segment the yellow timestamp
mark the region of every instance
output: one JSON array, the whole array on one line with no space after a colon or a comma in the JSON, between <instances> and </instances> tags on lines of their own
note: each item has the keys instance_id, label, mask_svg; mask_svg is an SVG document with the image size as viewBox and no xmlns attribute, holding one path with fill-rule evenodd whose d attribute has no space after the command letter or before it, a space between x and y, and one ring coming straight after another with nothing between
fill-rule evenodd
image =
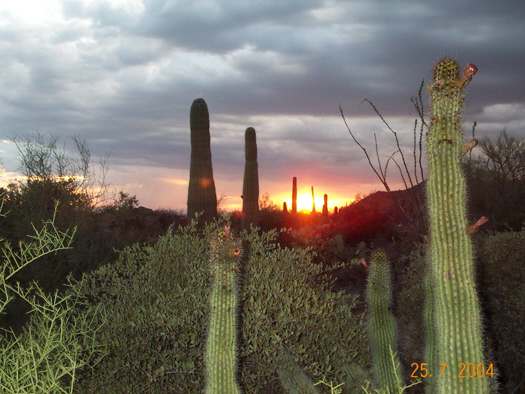
<instances>
[{"instance_id":1,"label":"yellow timestamp","mask_svg":"<svg viewBox=\"0 0 525 394\"><path fill-rule=\"evenodd\" d=\"M461 362L458 366L457 378L468 378L490 376L491 378L494 377L494 368L492 363L486 368L484 364L479 362L478 364L470 363L466 364ZM414 368L411 377L414 378L420 378L432 377L428 369L428 363L412 363L410 367ZM441 377L445 377L446 371L447 363L440 363L441 368ZM452 376L449 373L448 376Z\"/></svg>"}]
</instances>

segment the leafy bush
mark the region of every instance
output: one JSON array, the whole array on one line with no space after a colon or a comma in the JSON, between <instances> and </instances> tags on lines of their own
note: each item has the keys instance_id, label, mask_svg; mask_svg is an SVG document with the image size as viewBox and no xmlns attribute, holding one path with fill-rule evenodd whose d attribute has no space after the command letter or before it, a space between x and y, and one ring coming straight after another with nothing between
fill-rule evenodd
<instances>
[{"instance_id":1,"label":"leafy bush","mask_svg":"<svg viewBox=\"0 0 525 394\"><path fill-rule=\"evenodd\" d=\"M485 322L489 341L493 351L493 358L505 380L502 382L505 392L512 392L525 381L525 329L525 288L523 284L525 280L525 231L517 232L498 233L484 236L478 242L479 289L484 311L486 315Z\"/></svg>"},{"instance_id":2,"label":"leafy bush","mask_svg":"<svg viewBox=\"0 0 525 394\"><path fill-rule=\"evenodd\" d=\"M210 226L200 235L193 223L177 232L170 231L153 246L142 248L135 246L126 248L116 263L105 266L85 278L81 291L93 306L104 304L110 318L106 329L98 333L98 341L108 346L110 354L95 369L93 374L85 374L79 384L79 392L116 393L138 392L143 393L166 393L170 392L201 393L204 387L204 357L210 285L209 264L209 241L216 226ZM284 347L310 376L342 381L338 366L354 361L366 368L369 364L367 343L361 316L352 316L355 298L330 291L328 283L314 285L310 279L321 272L321 267L312 264L311 250L291 250L274 244L278 234L275 230L260 234L254 231L241 233L245 243L245 258L242 268L240 330L240 382L246 393L279 393L283 390L278 381L276 360Z\"/></svg>"}]
</instances>

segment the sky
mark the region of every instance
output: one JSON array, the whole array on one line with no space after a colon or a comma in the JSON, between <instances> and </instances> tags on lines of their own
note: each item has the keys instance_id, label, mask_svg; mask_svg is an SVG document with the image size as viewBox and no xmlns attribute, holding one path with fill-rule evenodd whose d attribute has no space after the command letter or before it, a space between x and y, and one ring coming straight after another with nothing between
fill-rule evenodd
<instances>
[{"instance_id":1,"label":"sky","mask_svg":"<svg viewBox=\"0 0 525 394\"><path fill-rule=\"evenodd\" d=\"M193 100L204 97L210 112L212 162L217 195L222 197L224 209L240 209L244 168L244 134L247 127L255 127L257 137L260 193L279 205L285 201L291 206L292 177L298 177L299 209L311 207L311 186L314 186L317 210L323 205L323 194L328 194L329 208L349 203L357 196L383 189L360 148L354 143L338 111L342 106L350 129L375 161L375 137L382 165L396 149L394 137L365 99L370 100L397 134L406 156L412 160L414 120L418 117L410 98L417 95L421 82L429 82L433 65L444 55L456 57L461 64L474 63L479 70L467 89L464 117L465 139L469 140L473 121L477 121L476 136L495 139L502 129L516 137L525 139L525 1L432 1L344 0L259 1L235 0L19 0L0 3L0 155L4 170L0 180L3 185L20 179L20 157L12 139L38 131L44 135L59 135L67 150L74 155L73 135L86 140L93 162L109 153L108 179L116 190L135 195L141 205L154 209L186 210L190 159L189 111ZM393 189L404 187L392 163L387 178ZM427 95L423 89L423 102L427 106Z\"/></svg>"}]
</instances>

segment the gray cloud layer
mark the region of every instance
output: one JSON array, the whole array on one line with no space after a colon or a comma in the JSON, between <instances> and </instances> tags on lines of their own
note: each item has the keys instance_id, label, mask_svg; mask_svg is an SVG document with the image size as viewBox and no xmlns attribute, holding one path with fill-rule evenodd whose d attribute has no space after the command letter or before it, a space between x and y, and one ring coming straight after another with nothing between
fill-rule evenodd
<instances>
[{"instance_id":1,"label":"gray cloud layer","mask_svg":"<svg viewBox=\"0 0 525 394\"><path fill-rule=\"evenodd\" d=\"M337 110L341 103L351 126L366 146L373 150L373 132L385 139L385 129L367 104L358 105L365 97L374 102L386 119L397 125L403 142L410 148L415 112L408 98L416 94L422 79L429 80L431 68L443 53L477 65L480 70L468 90L466 121L478 120L478 133L491 136L505 126L511 134L524 137L524 127L525 2L463 1L410 2L406 1L267 1L263 2L136 0L118 2L59 0L59 17L47 23L28 24L0 5L0 128L3 138L37 129L84 135L95 156L112 150L111 163L117 169L115 183L121 186L129 185L133 194L151 204L169 205L166 199L160 204L148 192L145 178L136 182L146 186L140 192L124 174L125 167L158 169L159 177L185 177L189 166L189 109L194 98L205 97L211 114L214 169L219 191L236 196L242 186L244 129L249 126L257 128L262 190L276 191L278 185L291 183L290 177L301 172L306 181L324 184L376 183L360 151L350 139ZM185 204L184 185L179 185L171 206L182 209Z\"/></svg>"}]
</instances>

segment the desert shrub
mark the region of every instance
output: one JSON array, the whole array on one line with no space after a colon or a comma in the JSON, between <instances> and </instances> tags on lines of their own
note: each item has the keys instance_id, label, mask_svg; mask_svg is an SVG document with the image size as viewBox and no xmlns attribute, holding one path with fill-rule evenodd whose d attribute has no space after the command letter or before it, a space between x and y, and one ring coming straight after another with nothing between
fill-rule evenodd
<instances>
[{"instance_id":1,"label":"desert shrub","mask_svg":"<svg viewBox=\"0 0 525 394\"><path fill-rule=\"evenodd\" d=\"M98 341L109 347L109 354L96 368L92 374L86 374L79 381L79 392L116 393L166 393L170 392L201 393L204 387L204 357L210 285L209 264L209 241L215 226L208 227L202 234L198 234L194 223L176 232L170 230L155 246L125 248L117 261L85 277L82 292L93 306L104 304L109 320L106 329L99 332ZM314 286L309 279L321 272L321 267L312 264L311 250L291 250L274 244L278 234L276 230L260 234L255 230L241 234L245 242L244 262L242 268L239 367L239 379L246 393L282 392L276 371L276 359L282 347L286 348L303 369L313 378L325 376L333 381L341 377L337 366L353 361L365 367L369 366L368 348L361 316L352 316L353 297L329 291L329 283Z\"/></svg>"},{"instance_id":2,"label":"desert shrub","mask_svg":"<svg viewBox=\"0 0 525 394\"><path fill-rule=\"evenodd\" d=\"M479 146L481 151L479 155L464 155L462 162L468 183L470 200L469 206L471 220L476 221L480 216L485 215L489 218L489 222L482 228L485 232L489 230L495 231L520 230L525 220L525 140L508 135L504 129L499 134L495 142L486 137L480 140ZM490 193L485 192L490 189Z\"/></svg>"},{"instance_id":3,"label":"desert shrub","mask_svg":"<svg viewBox=\"0 0 525 394\"><path fill-rule=\"evenodd\" d=\"M104 348L94 342L95 332L104 325L103 306L92 308L87 313L79 314L74 312L82 304L74 290L66 296L57 292L51 295L46 294L35 282L28 289L21 287L19 283L13 283L13 279L19 271L32 264L38 264L38 260L44 256L69 249L75 232L61 232L55 226L54 220L44 222L42 228L33 235L31 242L20 242L15 250L9 242L3 243L0 270L0 313L5 319L7 307L18 297L27 301L31 309L29 322L19 334L11 330L3 330L0 335L0 393L73 393L77 372L81 369L97 363L105 354ZM96 325L90 324L97 319Z\"/></svg>"},{"instance_id":4,"label":"desert shrub","mask_svg":"<svg viewBox=\"0 0 525 394\"><path fill-rule=\"evenodd\" d=\"M525 288L523 284L525 280L525 231L517 232L498 233L481 237L478 244L479 290L485 314L485 321L489 342L493 351L493 362L496 362L502 376L502 383L505 392L516 392L517 386L525 384L525 355L523 351L525 347Z\"/></svg>"}]
</instances>

